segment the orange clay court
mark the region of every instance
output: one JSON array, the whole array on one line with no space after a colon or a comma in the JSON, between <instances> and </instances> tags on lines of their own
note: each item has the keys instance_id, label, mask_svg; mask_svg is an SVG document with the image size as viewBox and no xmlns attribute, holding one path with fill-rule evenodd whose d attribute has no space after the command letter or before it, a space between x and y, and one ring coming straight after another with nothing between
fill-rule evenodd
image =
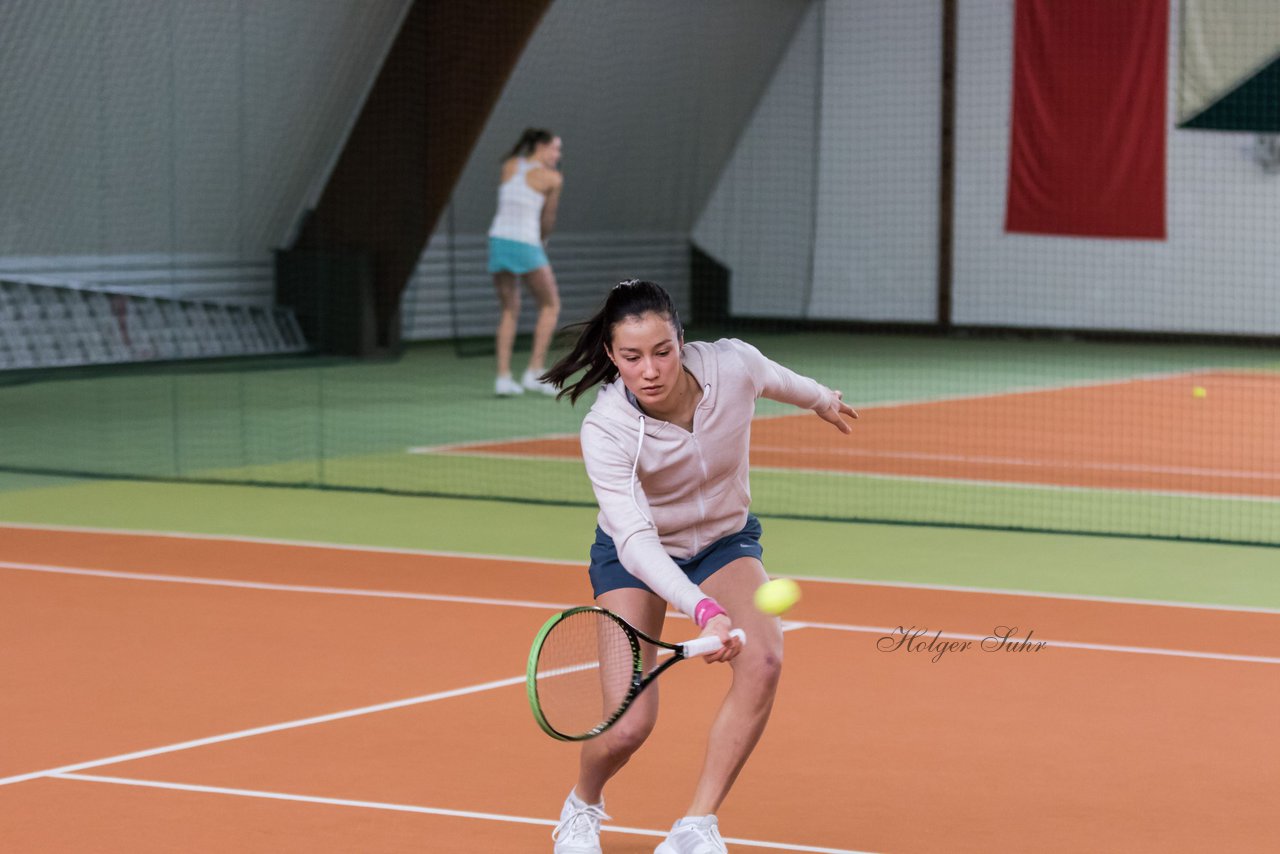
<instances>
[{"instance_id":1,"label":"orange clay court","mask_svg":"<svg viewBox=\"0 0 1280 854\"><path fill-rule=\"evenodd\" d=\"M1280 497L1280 379L1266 373L1208 372L919 403L859 406L858 443L833 442L827 426L806 414L759 419L753 424L752 468L862 473L886 476L1141 491ZM579 455L577 436L452 446L449 453L574 457Z\"/></svg>"},{"instance_id":2,"label":"orange clay court","mask_svg":"<svg viewBox=\"0 0 1280 854\"><path fill-rule=\"evenodd\" d=\"M539 733L524 698L523 667L532 634L553 611L583 601L582 568L574 564L203 538L2 526L0 530L0 667L6 688L0 699L0 828L9 852L549 851L556 810L574 776L576 750ZM1267 851L1280 832L1274 797L1280 774L1274 710L1280 705L1280 659L1259 654L1280 646L1280 614L1256 610L1163 605L810 580L804 601L788 617L787 665L773 721L720 817L731 847L743 851ZM650 852L685 801L701 755L701 739L729 671L690 661L663 677L663 714L654 738L609 790L607 852ZM1012 615L1045 646L982 651L977 644ZM907 650L882 640L906 622L970 649ZM688 622L672 619L667 636L688 635Z\"/></svg>"}]
</instances>

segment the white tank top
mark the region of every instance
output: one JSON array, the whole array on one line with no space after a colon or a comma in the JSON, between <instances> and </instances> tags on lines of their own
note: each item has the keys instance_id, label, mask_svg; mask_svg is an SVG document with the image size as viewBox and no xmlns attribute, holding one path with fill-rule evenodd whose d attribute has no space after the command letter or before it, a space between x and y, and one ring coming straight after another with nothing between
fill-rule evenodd
<instances>
[{"instance_id":1,"label":"white tank top","mask_svg":"<svg viewBox=\"0 0 1280 854\"><path fill-rule=\"evenodd\" d=\"M526 179L528 172L542 165L537 161L520 159L513 176L499 186L497 211L488 232L489 236L512 240L536 246L541 244L541 229L540 216L547 197L529 186Z\"/></svg>"}]
</instances>

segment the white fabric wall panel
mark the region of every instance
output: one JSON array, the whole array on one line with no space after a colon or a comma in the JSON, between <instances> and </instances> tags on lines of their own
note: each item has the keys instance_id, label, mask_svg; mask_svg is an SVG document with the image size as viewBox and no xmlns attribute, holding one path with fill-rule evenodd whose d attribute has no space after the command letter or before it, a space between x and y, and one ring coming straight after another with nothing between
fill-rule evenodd
<instances>
[{"instance_id":1,"label":"white fabric wall panel","mask_svg":"<svg viewBox=\"0 0 1280 854\"><path fill-rule=\"evenodd\" d=\"M688 232L808 5L806 0L652 0L638 3L602 3L597 0L556 0L526 47L453 193L458 233L484 233L493 214L500 162L526 126L548 127L563 138L566 185L559 226L569 232Z\"/></svg>"},{"instance_id":2,"label":"white fabric wall panel","mask_svg":"<svg viewBox=\"0 0 1280 854\"><path fill-rule=\"evenodd\" d=\"M1013 36L1013 4L985 2L961 5L958 36L957 159L954 279L954 319L957 324L1247 334L1280 334L1280 311L1276 271L1280 269L1277 205L1280 175L1266 174L1248 155L1254 139L1246 134L1174 129L1179 41L1178 4L1172 4L1169 34L1169 127L1167 143L1167 241L1117 240L1011 234L1003 232L1008 170Z\"/></svg>"},{"instance_id":3,"label":"white fabric wall panel","mask_svg":"<svg viewBox=\"0 0 1280 854\"><path fill-rule=\"evenodd\" d=\"M941 6L932 0L860 0L860 2L825 2L822 17L822 106L814 276L807 314L811 318L931 322L936 319L938 177L941 80Z\"/></svg>"},{"instance_id":4,"label":"white fabric wall panel","mask_svg":"<svg viewBox=\"0 0 1280 854\"><path fill-rule=\"evenodd\" d=\"M825 0L811 6L695 228L694 239L732 270L732 310L735 315L850 320L930 322L936 319L941 20L939 5L928 0L866 0L856 3Z\"/></svg>"},{"instance_id":5,"label":"white fabric wall panel","mask_svg":"<svg viewBox=\"0 0 1280 854\"><path fill-rule=\"evenodd\" d=\"M120 275L147 278L162 263L180 270L200 267L207 256L269 266L272 249L284 245L325 178L391 43L409 0L287 0L223 2L196 0L5 0L0 21L0 188L0 268L15 276L49 277L49 270L82 271L89 282ZM234 277L232 299L270 299L270 276ZM84 261L102 258L102 269L85 269ZM181 296L182 276L177 276L172 296ZM261 288L257 297L243 292L246 286Z\"/></svg>"},{"instance_id":6,"label":"white fabric wall panel","mask_svg":"<svg viewBox=\"0 0 1280 854\"><path fill-rule=\"evenodd\" d=\"M804 18L693 230L693 241L731 270L730 312L737 317L803 317L812 267L817 125L819 4L813 4Z\"/></svg>"}]
</instances>

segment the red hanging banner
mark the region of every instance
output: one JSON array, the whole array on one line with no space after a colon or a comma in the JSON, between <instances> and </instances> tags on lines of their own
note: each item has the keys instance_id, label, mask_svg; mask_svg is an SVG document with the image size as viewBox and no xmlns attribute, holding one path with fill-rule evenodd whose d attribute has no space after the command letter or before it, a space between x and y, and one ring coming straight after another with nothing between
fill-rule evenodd
<instances>
[{"instance_id":1,"label":"red hanging banner","mask_svg":"<svg viewBox=\"0 0 1280 854\"><path fill-rule=\"evenodd\" d=\"M1121 238L1165 239L1165 176L1167 73L1168 0L1017 0L1015 19L1012 124L1005 228L1010 232Z\"/></svg>"}]
</instances>

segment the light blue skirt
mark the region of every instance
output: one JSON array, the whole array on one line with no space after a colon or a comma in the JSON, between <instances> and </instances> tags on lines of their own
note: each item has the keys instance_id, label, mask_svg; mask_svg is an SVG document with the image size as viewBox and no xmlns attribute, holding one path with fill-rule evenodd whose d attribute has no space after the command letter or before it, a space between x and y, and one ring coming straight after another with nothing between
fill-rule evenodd
<instances>
[{"instance_id":1,"label":"light blue skirt","mask_svg":"<svg viewBox=\"0 0 1280 854\"><path fill-rule=\"evenodd\" d=\"M490 273L509 272L518 275L524 274L549 265L548 257L542 247L504 238L489 237L489 264L488 269Z\"/></svg>"}]
</instances>

